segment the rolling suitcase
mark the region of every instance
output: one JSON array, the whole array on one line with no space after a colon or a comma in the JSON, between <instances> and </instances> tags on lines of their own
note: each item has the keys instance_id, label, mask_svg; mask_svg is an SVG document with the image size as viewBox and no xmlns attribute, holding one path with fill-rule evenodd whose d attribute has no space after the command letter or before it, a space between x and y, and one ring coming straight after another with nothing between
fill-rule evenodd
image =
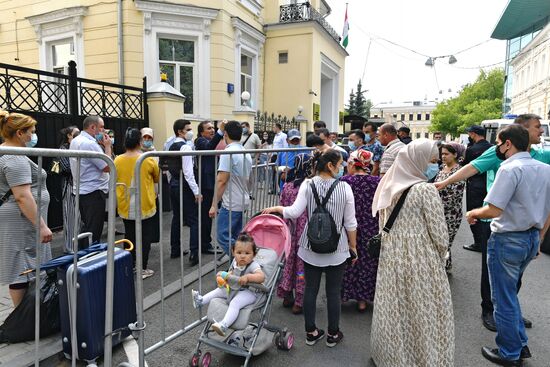
<instances>
[{"instance_id":1,"label":"rolling suitcase","mask_svg":"<svg viewBox=\"0 0 550 367\"><path fill-rule=\"evenodd\" d=\"M76 321L77 335L77 360L93 361L104 354L105 301L106 269L107 261L107 250L99 253L89 255L78 260L77 291L71 286L74 269L73 265L58 270L60 309L63 352L67 358L71 358L71 324ZM118 344L129 335L128 325L136 321L136 311L133 266L131 253L115 247L115 261L113 303L113 331L118 330L113 335L113 346ZM77 320L71 320L71 299L77 296Z\"/></svg>"}]
</instances>

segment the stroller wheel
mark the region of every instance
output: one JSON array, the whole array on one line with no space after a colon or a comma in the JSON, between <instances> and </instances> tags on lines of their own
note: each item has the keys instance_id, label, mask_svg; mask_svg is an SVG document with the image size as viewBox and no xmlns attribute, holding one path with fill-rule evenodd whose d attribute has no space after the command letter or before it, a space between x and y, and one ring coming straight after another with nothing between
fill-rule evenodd
<instances>
[{"instance_id":1,"label":"stroller wheel","mask_svg":"<svg viewBox=\"0 0 550 367\"><path fill-rule=\"evenodd\" d=\"M190 359L189 362L189 367L198 367L201 355L201 351L199 350L198 352L193 354Z\"/></svg>"},{"instance_id":2,"label":"stroller wheel","mask_svg":"<svg viewBox=\"0 0 550 367\"><path fill-rule=\"evenodd\" d=\"M278 332L275 338L275 342L278 349L288 351L291 349L294 343L294 337L292 333L290 332L284 331L282 332Z\"/></svg>"},{"instance_id":3,"label":"stroller wheel","mask_svg":"<svg viewBox=\"0 0 550 367\"><path fill-rule=\"evenodd\" d=\"M209 367L211 362L211 354L208 352L204 354L200 360L199 365L199 367Z\"/></svg>"}]
</instances>

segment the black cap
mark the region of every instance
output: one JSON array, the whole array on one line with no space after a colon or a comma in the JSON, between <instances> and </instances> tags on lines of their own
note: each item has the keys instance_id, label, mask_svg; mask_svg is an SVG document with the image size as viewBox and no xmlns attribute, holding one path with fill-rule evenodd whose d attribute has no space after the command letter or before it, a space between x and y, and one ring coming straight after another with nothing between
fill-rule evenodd
<instances>
[{"instance_id":1,"label":"black cap","mask_svg":"<svg viewBox=\"0 0 550 367\"><path fill-rule=\"evenodd\" d=\"M473 125L466 129L467 132L471 132L477 134L481 136L485 136L486 132L485 128L479 125Z\"/></svg>"}]
</instances>

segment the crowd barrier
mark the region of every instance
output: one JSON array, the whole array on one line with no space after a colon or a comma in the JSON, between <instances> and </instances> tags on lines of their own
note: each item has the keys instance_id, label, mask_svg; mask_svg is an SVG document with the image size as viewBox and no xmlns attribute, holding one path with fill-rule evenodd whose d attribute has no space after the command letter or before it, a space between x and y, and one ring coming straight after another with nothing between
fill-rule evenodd
<instances>
[{"instance_id":1,"label":"crowd barrier","mask_svg":"<svg viewBox=\"0 0 550 367\"><path fill-rule=\"evenodd\" d=\"M132 193L137 198L141 197L142 185L140 172L144 160L150 157L169 158L191 156L195 160L196 174L195 178L199 188L203 187L202 167L203 163L203 157L213 156L217 167L221 155L229 155L230 166L233 166L233 157L240 155L250 155L253 163L249 179L250 202L243 213L243 225L254 215L267 207L279 205L279 195L280 191L279 178L285 167L290 166L291 162L279 162L285 165L278 165L269 158L273 155L285 152L307 153L312 149L306 148L292 148L286 149L227 151L222 150L210 151L155 151L144 153L137 161L134 173L135 187ZM183 256L180 257L180 278L181 286L180 290L181 304L180 315L181 329L167 336L165 323L166 317L165 300L172 295L166 295L164 288L164 265L163 246L161 242L160 247L160 279L161 283L160 294L160 335L160 339L149 346L145 345L144 333L147 326L151 321L146 322L144 318L144 302L143 281L141 277L136 277L137 322L135 336L138 342L139 358L139 367L145 367L145 357L192 330L206 321L206 317L199 311L197 319L185 320L185 299L190 296L184 284L185 266ZM136 236L136 268L141 269L142 263L142 229L141 200L135 200ZM198 250L198 290L202 293L202 279L205 274L202 253ZM179 179L180 185L180 227L183 223L183 187L181 183L185 181L181 170ZM202 227L202 206L198 204L198 249L202 248L202 239L199 232ZM231 179L227 187L230 204L235 200L240 200L243 207L245 203L246 197L235 198L231 196ZM158 195L159 211L163 213L163 194L162 185L159 185ZM214 275L217 271L220 251L216 245L214 256L215 260L213 269ZM212 224L213 243L217 243L217 221L214 217ZM259 163L261 154L266 154L268 158L263 163ZM231 210L229 210L229 226L231 238ZM181 236L181 251L183 251L183 230ZM163 229L163 220L161 215L159 226ZM218 196L217 185L214 191L214 198Z\"/></svg>"},{"instance_id":2,"label":"crowd barrier","mask_svg":"<svg viewBox=\"0 0 550 367\"><path fill-rule=\"evenodd\" d=\"M39 173L43 168L43 161L45 157L53 158L66 157L77 159L75 187L80 187L80 161L84 158L95 158L105 161L110 169L109 192L114 193L116 186L116 173L114 162L107 156L101 153L53 149L8 147L0 146L0 155L7 155L35 157ZM105 323L104 328L105 336L111 336L113 332L112 324L113 318L114 253L115 235L115 221L116 199L115 195L109 195L107 202L108 219L107 232L107 239L108 245L107 254L105 308ZM41 281L35 281L35 342L34 363L35 367L39 366L41 357L40 348L40 327ZM42 190L46 183L41 174L37 174L37 195L36 200L37 204L36 223L40 223L41 215L40 210L43 199ZM72 322L71 327L71 367L76 367L77 344L76 323ZM109 367L112 363L112 337L104 337L104 364ZM37 225L35 245L36 251L36 265L35 274L41 274L41 252L37 250L41 245L39 228ZM78 240L88 234L80 234L79 222L79 210L75 210L76 217L74 231L73 249L78 249ZM74 269L71 286L76 290L78 282L78 263L76 253L73 257ZM71 319L75 321L77 313L77 297L73 297L70 301ZM80 196L77 192L75 203L75 208L79 207Z\"/></svg>"}]
</instances>

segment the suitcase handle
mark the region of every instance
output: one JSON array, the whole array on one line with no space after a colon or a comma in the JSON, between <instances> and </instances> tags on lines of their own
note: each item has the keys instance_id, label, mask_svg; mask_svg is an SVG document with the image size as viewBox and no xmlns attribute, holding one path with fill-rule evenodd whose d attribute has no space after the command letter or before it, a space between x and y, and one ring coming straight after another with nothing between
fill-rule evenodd
<instances>
[{"instance_id":1,"label":"suitcase handle","mask_svg":"<svg viewBox=\"0 0 550 367\"><path fill-rule=\"evenodd\" d=\"M122 239L115 241L115 245L123 243L129 246L126 248L127 247L122 248L127 251L133 251L134 249L134 245L130 240L126 239Z\"/></svg>"}]
</instances>

